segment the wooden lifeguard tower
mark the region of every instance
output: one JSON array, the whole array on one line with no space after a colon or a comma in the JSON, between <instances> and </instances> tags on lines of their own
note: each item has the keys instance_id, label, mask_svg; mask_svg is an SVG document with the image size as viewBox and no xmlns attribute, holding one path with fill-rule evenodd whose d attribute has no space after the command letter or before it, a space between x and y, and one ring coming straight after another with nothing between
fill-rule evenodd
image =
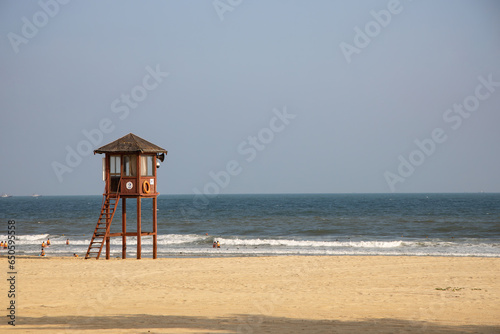
<instances>
[{"instance_id":1,"label":"wooden lifeguard tower","mask_svg":"<svg viewBox=\"0 0 500 334\"><path fill-rule=\"evenodd\" d=\"M122 258L126 259L126 236L137 236L137 259L141 259L141 236L153 236L153 259L157 259L157 195L157 168L164 159L167 151L129 132L129 134L97 149L94 153L105 154L103 161L103 179L105 183L105 187L100 215L86 254L85 259L92 258L99 258L105 243L106 245L106 259L110 259L110 237L122 237ZM153 221L152 232L143 232L141 224L141 201L144 198L152 199ZM130 198L135 198L137 202L137 232L127 232L126 221L126 200ZM111 224L120 199L122 200L122 231L117 233L110 233Z\"/></svg>"}]
</instances>

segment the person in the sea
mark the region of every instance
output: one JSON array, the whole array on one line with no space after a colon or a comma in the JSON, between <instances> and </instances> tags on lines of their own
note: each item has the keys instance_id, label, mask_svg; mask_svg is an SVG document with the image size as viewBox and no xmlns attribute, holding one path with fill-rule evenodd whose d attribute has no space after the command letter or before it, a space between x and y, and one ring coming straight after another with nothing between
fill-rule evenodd
<instances>
[{"instance_id":1,"label":"person in the sea","mask_svg":"<svg viewBox=\"0 0 500 334\"><path fill-rule=\"evenodd\" d=\"M51 242L50 244L50 239L48 239L46 244L48 248L49 245L50 247Z\"/></svg>"},{"instance_id":2,"label":"person in the sea","mask_svg":"<svg viewBox=\"0 0 500 334\"><path fill-rule=\"evenodd\" d=\"M42 246L40 247L45 248L46 246L45 242L42 242Z\"/></svg>"},{"instance_id":3,"label":"person in the sea","mask_svg":"<svg viewBox=\"0 0 500 334\"><path fill-rule=\"evenodd\" d=\"M217 241L217 248L220 248L220 243L221 242Z\"/></svg>"},{"instance_id":4,"label":"person in the sea","mask_svg":"<svg viewBox=\"0 0 500 334\"><path fill-rule=\"evenodd\" d=\"M213 248L216 248L217 244L215 240L213 243Z\"/></svg>"},{"instance_id":5,"label":"person in the sea","mask_svg":"<svg viewBox=\"0 0 500 334\"><path fill-rule=\"evenodd\" d=\"M40 256L45 256L45 252L43 247L41 250Z\"/></svg>"},{"instance_id":6,"label":"person in the sea","mask_svg":"<svg viewBox=\"0 0 500 334\"><path fill-rule=\"evenodd\" d=\"M4 247L4 243L2 240L0 243L0 248L3 248ZM215 244L215 242L213 243ZM215 245L213 246L215 247Z\"/></svg>"},{"instance_id":7,"label":"person in the sea","mask_svg":"<svg viewBox=\"0 0 500 334\"><path fill-rule=\"evenodd\" d=\"M74 253L73 255L74 257L78 257L78 254Z\"/></svg>"},{"instance_id":8,"label":"person in the sea","mask_svg":"<svg viewBox=\"0 0 500 334\"><path fill-rule=\"evenodd\" d=\"M66 240L66 245L69 245L69 239Z\"/></svg>"}]
</instances>

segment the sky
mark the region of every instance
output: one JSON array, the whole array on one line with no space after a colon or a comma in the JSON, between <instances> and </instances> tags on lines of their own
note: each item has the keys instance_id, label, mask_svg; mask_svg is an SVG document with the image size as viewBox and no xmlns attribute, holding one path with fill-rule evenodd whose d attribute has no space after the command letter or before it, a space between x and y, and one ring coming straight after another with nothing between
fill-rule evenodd
<instances>
[{"instance_id":1,"label":"sky","mask_svg":"<svg viewBox=\"0 0 500 334\"><path fill-rule=\"evenodd\" d=\"M29 1L2 0L0 6L0 192L15 195L95 195L103 193L101 156L92 151L131 132L169 151L158 172L157 188L161 194L320 193L500 192L500 3L496 1L429 1L422 0L344 1L211 0L203 1L103 1L51 0Z\"/></svg>"}]
</instances>

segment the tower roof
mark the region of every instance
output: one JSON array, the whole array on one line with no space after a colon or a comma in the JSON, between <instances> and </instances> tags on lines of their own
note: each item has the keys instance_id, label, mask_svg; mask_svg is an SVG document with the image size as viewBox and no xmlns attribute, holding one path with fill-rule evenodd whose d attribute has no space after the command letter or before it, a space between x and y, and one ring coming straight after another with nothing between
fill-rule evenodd
<instances>
[{"instance_id":1,"label":"tower roof","mask_svg":"<svg viewBox=\"0 0 500 334\"><path fill-rule=\"evenodd\" d=\"M94 154L99 153L120 153L129 152L152 153L167 153L166 150L139 137L139 136L130 133L114 141L95 150L94 149Z\"/></svg>"}]
</instances>

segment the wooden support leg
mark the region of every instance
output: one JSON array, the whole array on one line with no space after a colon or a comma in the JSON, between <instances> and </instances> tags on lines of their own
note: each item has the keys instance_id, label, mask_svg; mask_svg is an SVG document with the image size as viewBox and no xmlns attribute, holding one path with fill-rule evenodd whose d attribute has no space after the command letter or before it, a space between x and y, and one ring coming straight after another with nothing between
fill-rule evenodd
<instances>
[{"instance_id":1,"label":"wooden support leg","mask_svg":"<svg viewBox=\"0 0 500 334\"><path fill-rule=\"evenodd\" d=\"M110 240L109 236L107 236L105 241L106 245L106 260L109 260L110 258ZM109 204L106 208L106 230L109 230L109 225L111 222L109 216L110 218L110 215Z\"/></svg>"},{"instance_id":2,"label":"wooden support leg","mask_svg":"<svg viewBox=\"0 0 500 334\"><path fill-rule=\"evenodd\" d=\"M141 232L142 234L141 227L141 199L139 196L137 199L137 259L141 259Z\"/></svg>"},{"instance_id":3,"label":"wooden support leg","mask_svg":"<svg viewBox=\"0 0 500 334\"><path fill-rule=\"evenodd\" d=\"M123 198L122 201L122 259L126 259L126 198Z\"/></svg>"},{"instance_id":4,"label":"wooden support leg","mask_svg":"<svg viewBox=\"0 0 500 334\"><path fill-rule=\"evenodd\" d=\"M153 259L156 259L157 257L157 197L153 197Z\"/></svg>"},{"instance_id":5,"label":"wooden support leg","mask_svg":"<svg viewBox=\"0 0 500 334\"><path fill-rule=\"evenodd\" d=\"M110 258L110 237L106 237L106 260L109 260Z\"/></svg>"}]
</instances>

